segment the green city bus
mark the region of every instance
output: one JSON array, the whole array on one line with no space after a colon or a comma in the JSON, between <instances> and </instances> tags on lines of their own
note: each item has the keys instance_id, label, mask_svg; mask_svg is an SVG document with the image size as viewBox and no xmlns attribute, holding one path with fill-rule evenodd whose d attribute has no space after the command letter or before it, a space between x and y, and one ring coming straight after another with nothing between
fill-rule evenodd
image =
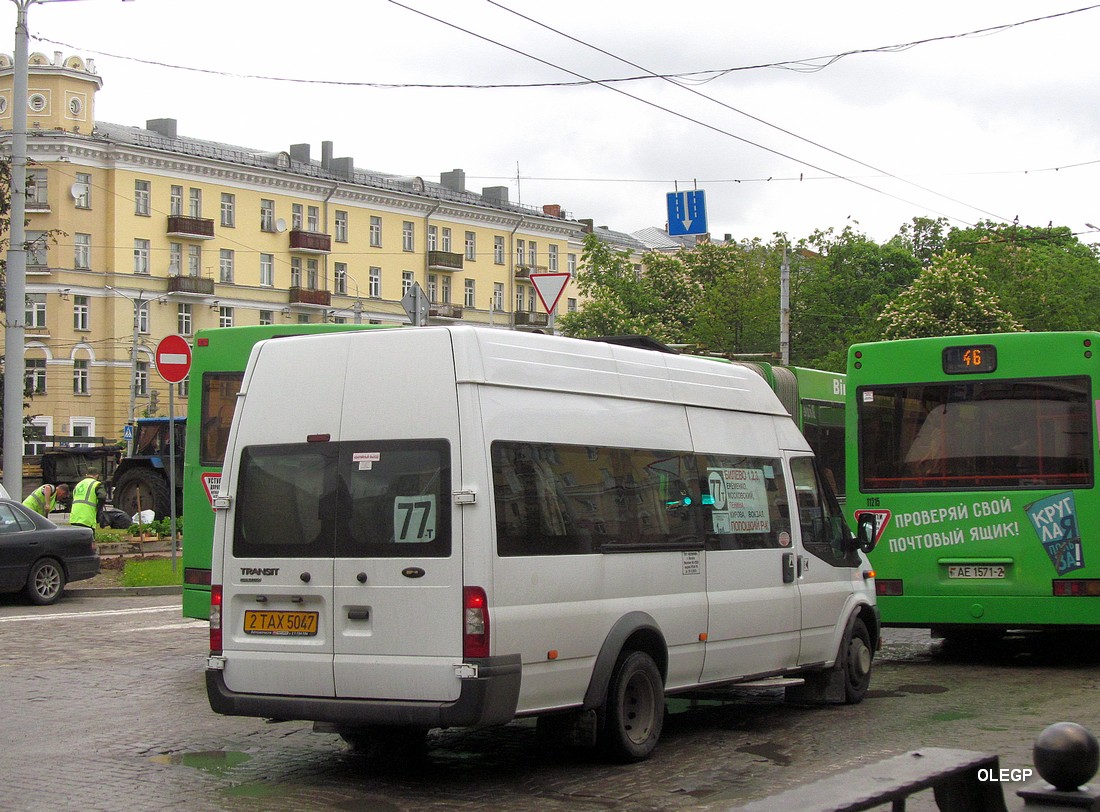
<instances>
[{"instance_id":1,"label":"green city bus","mask_svg":"<svg viewBox=\"0 0 1100 812\"><path fill-rule=\"evenodd\" d=\"M183 617L209 618L212 543L214 518L212 500L217 491L233 412L247 362L253 346L263 339L347 330L392 329L393 325L374 325L317 323L313 324L270 325L215 328L196 331L190 373L190 389L184 457L183 485L184 521L182 561L183 571ZM301 396L292 392L293 382L288 381L288 392L291 399ZM308 409L308 398L302 402L302 408Z\"/></svg>"},{"instance_id":2,"label":"green city bus","mask_svg":"<svg viewBox=\"0 0 1100 812\"><path fill-rule=\"evenodd\" d=\"M870 556L882 618L886 625L929 628L938 637L970 637L1020 629L1100 628L1100 494L1096 491L1098 398L1100 394L1100 332L1064 332L957 336L859 344L850 348L848 358L848 508L856 519L867 512L875 517L878 542Z\"/></svg>"}]
</instances>

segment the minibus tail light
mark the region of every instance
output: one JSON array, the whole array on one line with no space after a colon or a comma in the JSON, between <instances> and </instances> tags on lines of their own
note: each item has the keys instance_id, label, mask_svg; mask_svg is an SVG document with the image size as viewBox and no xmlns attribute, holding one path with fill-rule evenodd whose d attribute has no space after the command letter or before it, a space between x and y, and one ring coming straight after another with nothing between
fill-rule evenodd
<instances>
[{"instance_id":1,"label":"minibus tail light","mask_svg":"<svg viewBox=\"0 0 1100 812\"><path fill-rule=\"evenodd\" d=\"M211 586L211 595L209 639L210 651L211 655L220 655L222 651L222 602L223 596L222 585L216 584Z\"/></svg>"},{"instance_id":2,"label":"minibus tail light","mask_svg":"<svg viewBox=\"0 0 1100 812\"><path fill-rule=\"evenodd\" d=\"M489 645L490 623L488 603L485 591L480 587L468 586L463 588L463 658L483 658L489 656Z\"/></svg>"}]
</instances>

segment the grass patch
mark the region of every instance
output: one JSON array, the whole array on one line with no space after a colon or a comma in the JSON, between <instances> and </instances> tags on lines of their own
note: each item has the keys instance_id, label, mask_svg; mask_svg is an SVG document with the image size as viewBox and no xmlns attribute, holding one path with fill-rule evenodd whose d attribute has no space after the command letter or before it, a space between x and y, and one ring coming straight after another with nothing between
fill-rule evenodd
<instances>
[{"instance_id":1,"label":"grass patch","mask_svg":"<svg viewBox=\"0 0 1100 812\"><path fill-rule=\"evenodd\" d=\"M183 569L181 560L177 556L175 573L172 569L172 562L170 558L157 558L129 559L124 565L121 578L122 585L126 587L181 585Z\"/></svg>"}]
</instances>

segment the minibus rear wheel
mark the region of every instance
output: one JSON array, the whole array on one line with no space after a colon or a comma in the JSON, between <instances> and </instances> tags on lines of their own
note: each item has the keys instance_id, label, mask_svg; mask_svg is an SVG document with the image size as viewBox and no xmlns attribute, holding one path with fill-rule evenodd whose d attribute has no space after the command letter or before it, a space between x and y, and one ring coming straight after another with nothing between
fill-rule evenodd
<instances>
[{"instance_id":1,"label":"minibus rear wheel","mask_svg":"<svg viewBox=\"0 0 1100 812\"><path fill-rule=\"evenodd\" d=\"M620 656L609 684L601 740L602 749L608 758L621 762L641 761L648 757L656 746L663 727L665 707L663 680L660 671L649 654L642 651L627 651Z\"/></svg>"}]
</instances>

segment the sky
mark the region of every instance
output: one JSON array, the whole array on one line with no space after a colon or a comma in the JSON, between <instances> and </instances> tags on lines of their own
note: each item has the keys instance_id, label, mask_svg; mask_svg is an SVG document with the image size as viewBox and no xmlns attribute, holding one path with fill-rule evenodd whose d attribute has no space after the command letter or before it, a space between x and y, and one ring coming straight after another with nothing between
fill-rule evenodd
<instances>
[{"instance_id":1,"label":"sky","mask_svg":"<svg viewBox=\"0 0 1100 812\"><path fill-rule=\"evenodd\" d=\"M705 191L709 231L741 240L784 234L793 241L819 230L852 228L882 242L915 217L943 217L959 228L982 220L1068 227L1086 242L1100 242L1100 202L1094 193L1100 179L1099 8L1074 0L927 0L921 3L692 0L664 3L629 0L310 0L49 0L29 7L30 50L92 58L104 83L96 98L96 119L141 128L149 118L176 118L180 135L272 151L307 142L318 159L322 141L332 141L335 157L351 156L357 168L438 181L441 172L464 169L468 190L508 185L510 201L531 205L558 204L569 214L624 233L666 224L666 193L698 189ZM0 51L14 52L15 0L0 2Z\"/></svg>"}]
</instances>

